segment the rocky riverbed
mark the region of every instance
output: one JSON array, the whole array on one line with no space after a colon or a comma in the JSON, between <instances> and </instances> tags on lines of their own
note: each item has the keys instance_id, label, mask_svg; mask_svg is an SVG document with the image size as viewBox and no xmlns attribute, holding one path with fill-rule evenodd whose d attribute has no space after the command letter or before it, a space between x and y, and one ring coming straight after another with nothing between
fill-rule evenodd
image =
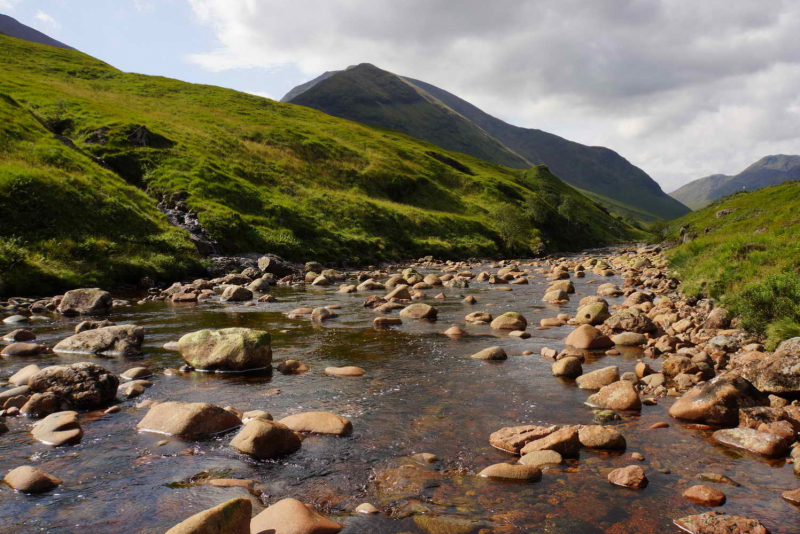
<instances>
[{"instance_id":1,"label":"rocky riverbed","mask_svg":"<svg viewBox=\"0 0 800 534\"><path fill-rule=\"evenodd\" d=\"M800 418L800 340L790 340L772 354L736 328L736 320L712 302L684 300L656 248L593 251L577 256L513 262L439 263L428 259L402 266L344 273L309 264L303 274L272 258L218 279L192 281L143 294L109 294L101 290L76 291L50 300L11 299L2 306L0 378L0 456L5 484L0 487L0 532L99 533L271 532L276 533L525 533L800 532L800 482L793 469Z\"/></svg>"}]
</instances>

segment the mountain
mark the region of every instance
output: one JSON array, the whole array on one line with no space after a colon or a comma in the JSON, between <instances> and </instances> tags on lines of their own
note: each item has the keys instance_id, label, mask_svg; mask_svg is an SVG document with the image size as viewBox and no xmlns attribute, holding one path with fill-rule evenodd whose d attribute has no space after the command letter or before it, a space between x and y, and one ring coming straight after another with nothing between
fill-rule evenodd
<instances>
[{"instance_id":1,"label":"mountain","mask_svg":"<svg viewBox=\"0 0 800 534\"><path fill-rule=\"evenodd\" d=\"M516 127L492 116L460 98L433 85L411 78L398 76L369 64L362 64L343 71L328 73L289 92L284 100L362 123L393 129L436 144L444 148L468 154L498 164L518 168L545 163L553 173L617 213L643 220L658 218L672 219L688 212L687 208L664 193L658 184L644 172L610 149L582 145L539 130Z\"/></svg>"},{"instance_id":2,"label":"mountain","mask_svg":"<svg viewBox=\"0 0 800 534\"><path fill-rule=\"evenodd\" d=\"M59 48L74 50L73 48L52 38L41 32L19 22L15 19L6 15L0 14L0 35L4 35L32 42Z\"/></svg>"},{"instance_id":3,"label":"mountain","mask_svg":"<svg viewBox=\"0 0 800 534\"><path fill-rule=\"evenodd\" d=\"M45 294L77 286L109 286L115 283L135 283L144 275L162 283L195 273L205 260L187 228L204 232L220 254L273 253L294 261L322 261L330 265L371 263L431 255L453 259L478 256L531 255L545 245L549 251L571 250L647 237L641 232L607 214L597 204L550 173L544 165L523 170L502 167L389 130L362 125L307 108L221 88L123 72L82 53L0 36L0 241L0 295Z\"/></svg>"},{"instance_id":4,"label":"mountain","mask_svg":"<svg viewBox=\"0 0 800 534\"><path fill-rule=\"evenodd\" d=\"M738 191L668 224L667 241L671 244L666 253L672 270L682 281L682 289L687 295L716 298L727 309L740 318L740 327L766 339L770 351L783 339L800 336L800 243L797 238L800 233L800 181L789 181L753 191Z\"/></svg>"},{"instance_id":5,"label":"mountain","mask_svg":"<svg viewBox=\"0 0 800 534\"><path fill-rule=\"evenodd\" d=\"M699 209L720 198L741 190L754 190L779 184L785 181L800 179L800 155L771 155L763 158L748 167L739 174L732 176L717 174L693 181L670 193L672 197L693 209Z\"/></svg>"}]
</instances>

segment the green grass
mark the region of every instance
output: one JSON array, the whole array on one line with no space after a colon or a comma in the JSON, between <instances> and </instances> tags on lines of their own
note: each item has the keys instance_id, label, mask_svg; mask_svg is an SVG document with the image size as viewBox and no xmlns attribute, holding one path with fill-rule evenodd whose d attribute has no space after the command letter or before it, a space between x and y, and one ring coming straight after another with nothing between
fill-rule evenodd
<instances>
[{"instance_id":1,"label":"green grass","mask_svg":"<svg viewBox=\"0 0 800 534\"><path fill-rule=\"evenodd\" d=\"M719 200L703 209L671 222L668 231L668 239L678 240L680 227L687 226L690 234L698 237L667 251L670 263L683 282L682 288L688 295L707 296L720 300L741 318L742 326L755 333L765 337L770 347L800 331L800 206L800 182L794 181L756 191L738 193ZM736 209L731 213L718 219L715 214L722 209Z\"/></svg>"},{"instance_id":2,"label":"green grass","mask_svg":"<svg viewBox=\"0 0 800 534\"><path fill-rule=\"evenodd\" d=\"M544 166L521 171L501 167L387 130L364 126L310 109L216 87L190 84L165 78L123 73L87 55L0 36L0 221L0 294L43 294L73 286L135 282L143 274L165 281L200 270L201 261L184 233L168 226L165 217L155 207L162 194L181 192L224 253L254 252L278 254L292 260L359 263L432 255L442 258L532 253L546 243L550 250L567 250L644 237L641 232L605 214L595 203L554 177ZM538 193L547 194L554 215L546 224L530 227L523 240L505 243L489 213L504 201L522 209L527 199ZM579 208L572 222L558 218L556 205L569 196ZM148 133L146 143L140 143L143 126Z\"/></svg>"}]
</instances>

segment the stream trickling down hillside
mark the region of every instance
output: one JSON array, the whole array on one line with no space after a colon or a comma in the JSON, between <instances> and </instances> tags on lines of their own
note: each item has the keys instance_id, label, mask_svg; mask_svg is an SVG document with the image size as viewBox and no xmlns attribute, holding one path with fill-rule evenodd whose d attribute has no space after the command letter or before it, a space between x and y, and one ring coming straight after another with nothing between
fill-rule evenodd
<instances>
[{"instance_id":1,"label":"stream trickling down hillside","mask_svg":"<svg viewBox=\"0 0 800 534\"><path fill-rule=\"evenodd\" d=\"M643 409L641 416L627 416L619 428L629 443L625 453L581 452L578 459L545 471L541 481L527 485L481 479L474 475L488 465L514 459L489 445L489 435L502 427L538 423L591 424L594 413L582 403L591 393L550 375L550 362L538 355L543 345L559 349L572 326L536 331L539 319L575 311L582 294L596 294L591 271L585 279L573 279L578 292L566 306L543 305L540 300L548 283L542 275L508 292L495 291L488 284L472 282L469 289L444 289L445 301L432 298L440 289L428 290L428 302L440 310L438 322L405 320L402 326L379 330L371 326L375 313L362 305L369 293L337 294L335 288L273 288L277 302L251 307L213 302L180 306L158 302L114 310L110 319L146 327L145 354L135 359L105 358L93 360L116 373L141 364L156 371L155 385L139 398L122 402L120 414L87 413L80 416L85 435L79 445L54 448L35 442L30 433L31 419L6 418L10 432L0 436L0 463L3 473L21 464L34 464L65 480L53 493L28 497L0 484L0 532L95 533L160 533L193 514L235 497L251 495L243 488L219 488L200 483L205 476L250 479L259 482L266 503L291 496L313 504L346 526L342 533L466 533L470 532L641 533L677 532L672 519L710 510L687 502L680 494L703 472L724 473L742 486L714 485L726 493L729 502L717 510L759 519L775 534L800 532L800 511L780 498L780 493L799 485L785 461L767 461L712 444L709 433L690 429L668 417L669 397ZM256 462L227 446L233 434L205 441L187 442L172 437L167 445L155 445L166 436L136 432L135 426L148 409L135 407L145 399L205 402L245 410L264 409L278 419L290 414L315 410L332 411L352 419L355 431L348 437L309 436L299 452L279 461ZM227 375L194 373L169 377L158 372L183 364L178 354L160 347L192 330L235 326L265 329L273 333L274 364L289 357L307 363L312 371L303 375ZM481 326L463 324L466 313L486 310L496 316L505 311L519 311L529 319L532 338L523 341ZM631 452L642 452L650 484L640 492L610 485L606 479L609 469L632 464ZM71 334L78 320L54 316L31 324L40 341L50 345ZM29 363L44 365L85 361L86 356L53 356L0 360L0 376L7 376ZM583 372L618 364L621 373L634 369L640 349L628 349L620 356L589 356ZM339 318L314 326L309 319L287 319L290 309L340 304ZM395 469L406 455L433 453L440 459L408 479ZM500 364L471 360L468 356L490 345L502 345L511 357ZM367 370L365 377L342 379L324 375L325 366L357 365ZM370 502L391 515L353 516L350 512L361 502ZM457 323L472 334L455 340L440 333ZM461 303L461 295L474 294L480 301L474 307ZM648 430L653 422L669 421L669 429ZM0 336L14 327L0 325ZM621 284L621 278L601 279Z\"/></svg>"}]
</instances>

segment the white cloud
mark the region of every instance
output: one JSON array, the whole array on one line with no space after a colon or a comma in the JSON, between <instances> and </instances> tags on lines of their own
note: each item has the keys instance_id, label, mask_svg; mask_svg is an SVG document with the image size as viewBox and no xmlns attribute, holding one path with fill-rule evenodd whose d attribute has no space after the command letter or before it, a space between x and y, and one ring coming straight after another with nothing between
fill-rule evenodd
<instances>
[{"instance_id":1,"label":"white cloud","mask_svg":"<svg viewBox=\"0 0 800 534\"><path fill-rule=\"evenodd\" d=\"M134 6L137 11L141 13L152 13L155 9L155 5L153 1L147 0L133 0Z\"/></svg>"},{"instance_id":2,"label":"white cloud","mask_svg":"<svg viewBox=\"0 0 800 534\"><path fill-rule=\"evenodd\" d=\"M60 24L51 16L41 10L38 10L34 18L45 26L54 29L60 28Z\"/></svg>"},{"instance_id":3,"label":"white cloud","mask_svg":"<svg viewBox=\"0 0 800 534\"><path fill-rule=\"evenodd\" d=\"M0 0L0 11L9 12L15 12L16 6L22 3L22 0Z\"/></svg>"},{"instance_id":4,"label":"white cloud","mask_svg":"<svg viewBox=\"0 0 800 534\"><path fill-rule=\"evenodd\" d=\"M514 124L543 129L577 141L611 147L658 179L668 191L689 180L717 172L736 173L766 154L800 152L800 54L800 1L776 0L767 4L745 0L706 0L698 3L679 0L563 0L557 3L545 0L461 0L307 0L299 3L282 0L188 0L197 18L213 29L218 41L214 51L192 55L190 60L214 72L234 68L295 66L312 78L322 72L364 62L435 84Z\"/></svg>"},{"instance_id":5,"label":"white cloud","mask_svg":"<svg viewBox=\"0 0 800 534\"><path fill-rule=\"evenodd\" d=\"M265 98L272 99L274 100L274 97L267 93L262 91L246 91L247 93Z\"/></svg>"}]
</instances>

